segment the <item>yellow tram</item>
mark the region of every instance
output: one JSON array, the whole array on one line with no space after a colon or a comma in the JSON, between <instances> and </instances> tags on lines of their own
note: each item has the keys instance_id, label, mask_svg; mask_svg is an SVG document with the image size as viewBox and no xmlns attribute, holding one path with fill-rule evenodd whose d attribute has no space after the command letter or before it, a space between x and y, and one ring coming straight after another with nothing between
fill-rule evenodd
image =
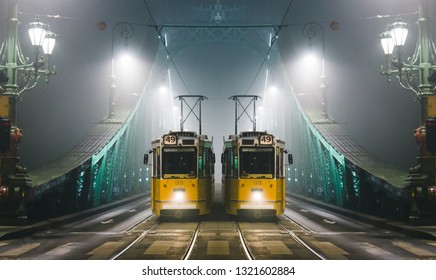
<instances>
[{"instance_id":1,"label":"yellow tram","mask_svg":"<svg viewBox=\"0 0 436 280\"><path fill-rule=\"evenodd\" d=\"M224 141L224 145L223 152L221 156L222 168L222 191L224 207L227 213L233 215L249 216L258 218L283 214L285 206L285 154L287 153L284 141L277 139L273 135L266 132L252 131L254 132L243 132L239 135L230 135L228 140ZM289 163L292 163L292 155L288 154Z\"/></svg>"},{"instance_id":2,"label":"yellow tram","mask_svg":"<svg viewBox=\"0 0 436 280\"><path fill-rule=\"evenodd\" d=\"M193 216L209 214L212 208L214 191L214 169L215 157L212 145L212 141L208 140L206 136L197 134L193 132L180 131L178 132L171 132L152 142L152 179L151 190L152 206L152 210L154 214L162 216L170 216L178 218L189 216Z\"/></svg>"}]
</instances>

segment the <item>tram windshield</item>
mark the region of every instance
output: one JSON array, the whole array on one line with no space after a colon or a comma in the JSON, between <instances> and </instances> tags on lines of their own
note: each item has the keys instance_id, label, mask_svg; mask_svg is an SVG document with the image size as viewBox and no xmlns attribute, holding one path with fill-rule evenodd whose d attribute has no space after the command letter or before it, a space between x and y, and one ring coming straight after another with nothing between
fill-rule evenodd
<instances>
[{"instance_id":1,"label":"tram windshield","mask_svg":"<svg viewBox=\"0 0 436 280\"><path fill-rule=\"evenodd\" d=\"M162 159L162 174L163 178L195 178L196 176L197 165L196 156L197 155L196 148L192 147L186 148L182 147L172 148L163 148Z\"/></svg>"},{"instance_id":2,"label":"tram windshield","mask_svg":"<svg viewBox=\"0 0 436 280\"><path fill-rule=\"evenodd\" d=\"M255 147L257 148L249 147L242 147L240 153L240 178L273 178L274 172L274 148L263 148Z\"/></svg>"}]
</instances>

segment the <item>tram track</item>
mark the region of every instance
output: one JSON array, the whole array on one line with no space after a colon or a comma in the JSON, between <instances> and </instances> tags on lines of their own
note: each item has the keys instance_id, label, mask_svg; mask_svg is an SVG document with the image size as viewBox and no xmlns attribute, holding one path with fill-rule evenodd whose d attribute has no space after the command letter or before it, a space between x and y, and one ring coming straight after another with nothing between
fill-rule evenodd
<instances>
[{"instance_id":1,"label":"tram track","mask_svg":"<svg viewBox=\"0 0 436 280\"><path fill-rule=\"evenodd\" d=\"M292 230L287 229L284 225L279 223L278 225L286 232L297 242L304 247L315 256L321 260L326 260L327 258L323 256L323 255L319 253L306 242L305 242L295 234L296 233ZM303 229L303 231L307 232L307 228L302 225L301 225L289 217L285 214L282 214L282 217L286 220L297 225Z\"/></svg>"},{"instance_id":2,"label":"tram track","mask_svg":"<svg viewBox=\"0 0 436 280\"><path fill-rule=\"evenodd\" d=\"M237 222L233 221L202 221L197 225L196 229L191 238L189 246L187 246L186 253L182 259L185 260L231 259L250 260L254 259L246 240Z\"/></svg>"},{"instance_id":3,"label":"tram track","mask_svg":"<svg viewBox=\"0 0 436 280\"><path fill-rule=\"evenodd\" d=\"M25 245L19 240L6 243L0 249L0 254L3 258L42 259L151 260L292 260L389 259L419 258L434 259L434 244L423 241L415 243L391 232L374 229L367 230L361 225L324 213L318 217L305 208L297 206L276 217L257 219L228 215L218 203L213 212L208 216L173 219L155 216L148 208L137 212L136 216L125 219L124 211L113 212L85 219L55 230L42 231L34 234ZM394 241L386 243L386 237L392 237Z\"/></svg>"},{"instance_id":4,"label":"tram track","mask_svg":"<svg viewBox=\"0 0 436 280\"><path fill-rule=\"evenodd\" d=\"M237 226L238 234L240 239L241 245L246 255L248 261L249 260L255 260L255 258L250 249L248 245L248 243L244 236L240 226L238 222L237 224Z\"/></svg>"},{"instance_id":5,"label":"tram track","mask_svg":"<svg viewBox=\"0 0 436 280\"><path fill-rule=\"evenodd\" d=\"M195 245L197 240L198 234L199 236L200 223L198 223L198 224L193 235L189 245L187 249L185 254L183 255L182 260L189 260Z\"/></svg>"},{"instance_id":6,"label":"tram track","mask_svg":"<svg viewBox=\"0 0 436 280\"><path fill-rule=\"evenodd\" d=\"M130 233L141 233L118 252L110 258L111 260L122 259L171 259L188 260L227 259L252 260L273 258L286 259L299 259L304 258L325 260L326 258L298 236L298 231L307 234L306 230L284 214L280 220L263 222L253 221L199 221L195 222L183 221L165 221L159 220L151 221L152 216L131 228ZM146 229L139 228L149 221L155 224L148 224ZM299 254L290 253L298 247Z\"/></svg>"},{"instance_id":7,"label":"tram track","mask_svg":"<svg viewBox=\"0 0 436 280\"><path fill-rule=\"evenodd\" d=\"M144 231L144 232L130 243L123 249L118 253L112 257L111 256L110 260L114 260L118 259L123 255L131 248L137 244L142 240L149 234L155 230L159 225L159 223L157 223L149 229Z\"/></svg>"},{"instance_id":8,"label":"tram track","mask_svg":"<svg viewBox=\"0 0 436 280\"><path fill-rule=\"evenodd\" d=\"M122 232L127 235L138 235L127 243L109 259L113 260L122 259L175 259L183 260L232 259L248 260L267 259L318 259L323 260L327 258L314 248L307 236L311 236L311 230L284 214L276 220L257 220L238 218L226 215L223 211L218 211L212 216L204 217L200 219L166 219L152 214ZM280 245L283 251L274 250Z\"/></svg>"}]
</instances>

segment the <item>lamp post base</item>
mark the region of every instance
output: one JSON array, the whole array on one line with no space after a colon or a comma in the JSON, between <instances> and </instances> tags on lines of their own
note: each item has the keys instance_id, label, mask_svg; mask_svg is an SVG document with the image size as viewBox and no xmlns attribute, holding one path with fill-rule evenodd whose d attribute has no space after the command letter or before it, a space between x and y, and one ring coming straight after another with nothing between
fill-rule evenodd
<instances>
[{"instance_id":1,"label":"lamp post base","mask_svg":"<svg viewBox=\"0 0 436 280\"><path fill-rule=\"evenodd\" d=\"M409 175L405 180L404 191L405 196L408 203L408 216L407 218L410 225L423 225L436 224L436 198L435 175L435 169L431 173L423 172L422 167L414 167ZM436 157L433 157L431 161L436 162Z\"/></svg>"},{"instance_id":2,"label":"lamp post base","mask_svg":"<svg viewBox=\"0 0 436 280\"><path fill-rule=\"evenodd\" d=\"M28 193L31 187L31 180L27 173L27 169L19 165L18 148L22 135L22 131L13 125L10 130L9 148L0 154L0 224L27 224L28 218L26 206Z\"/></svg>"},{"instance_id":3,"label":"lamp post base","mask_svg":"<svg viewBox=\"0 0 436 280\"><path fill-rule=\"evenodd\" d=\"M26 205L28 191L31 187L31 179L27 174L27 170L17 164L19 158L15 157L2 157L0 159L0 169L2 173L0 187L0 220L2 225L20 225L27 224L28 220Z\"/></svg>"}]
</instances>

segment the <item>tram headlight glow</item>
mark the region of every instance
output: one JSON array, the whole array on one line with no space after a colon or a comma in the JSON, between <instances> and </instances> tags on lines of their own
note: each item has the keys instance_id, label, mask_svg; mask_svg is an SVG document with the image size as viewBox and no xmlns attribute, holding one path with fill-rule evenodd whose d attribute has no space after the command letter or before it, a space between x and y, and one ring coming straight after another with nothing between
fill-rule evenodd
<instances>
[{"instance_id":1,"label":"tram headlight glow","mask_svg":"<svg viewBox=\"0 0 436 280\"><path fill-rule=\"evenodd\" d=\"M251 199L254 201L262 201L263 199L263 190L261 189L252 189L251 194Z\"/></svg>"},{"instance_id":2,"label":"tram headlight glow","mask_svg":"<svg viewBox=\"0 0 436 280\"><path fill-rule=\"evenodd\" d=\"M185 190L183 189L174 189L174 200L178 201L182 201L185 200Z\"/></svg>"}]
</instances>

